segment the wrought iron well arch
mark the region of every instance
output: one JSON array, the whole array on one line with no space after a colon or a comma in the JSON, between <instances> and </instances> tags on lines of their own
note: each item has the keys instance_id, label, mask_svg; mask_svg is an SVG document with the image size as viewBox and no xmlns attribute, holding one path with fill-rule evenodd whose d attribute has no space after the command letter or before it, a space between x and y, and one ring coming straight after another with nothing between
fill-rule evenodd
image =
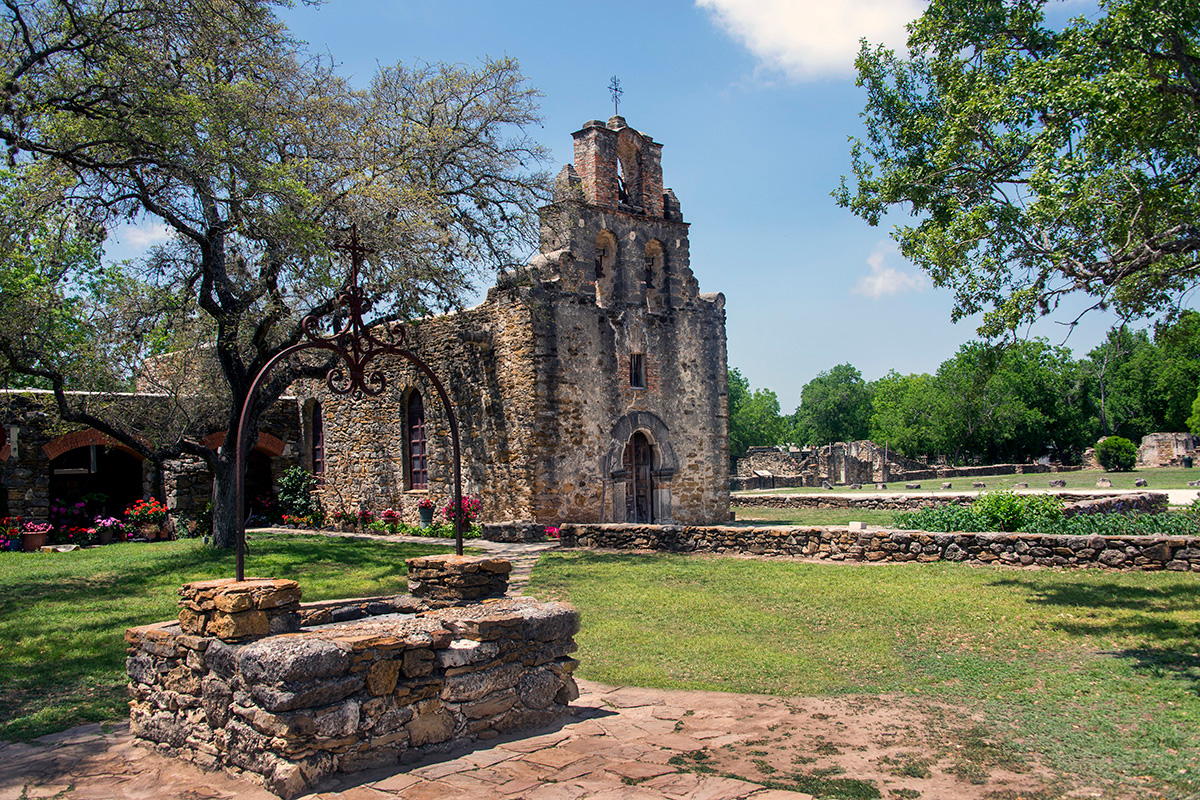
<instances>
[{"instance_id":1,"label":"wrought iron well arch","mask_svg":"<svg viewBox=\"0 0 1200 800\"><path fill-rule=\"evenodd\" d=\"M316 349L326 350L341 359L342 364L333 366L326 375L326 384L333 393L343 395L353 394L356 398L381 395L388 384L381 370L368 371L371 362L381 355L400 355L418 368L431 382L448 417L453 451L455 548L458 555L463 555L463 518L460 441L456 416L444 386L426 362L413 352L401 346L405 340L404 326L399 323L392 324L388 332L398 341L382 342L363 322L363 314L370 310L372 303L358 283L362 255L373 251L359 244L356 225L350 228L350 241L340 247L351 254L350 277L346 287L337 296L335 308L346 308L348 315L346 325L329 336L321 336L316 329L317 323L326 313L307 315L302 322L302 331L306 340L286 348L268 360L251 383L239 416L235 462L237 531L236 578L244 581L245 523L244 499L246 458L249 444L248 423L250 413L262 383L270 372L281 360L302 351Z\"/></svg>"}]
</instances>

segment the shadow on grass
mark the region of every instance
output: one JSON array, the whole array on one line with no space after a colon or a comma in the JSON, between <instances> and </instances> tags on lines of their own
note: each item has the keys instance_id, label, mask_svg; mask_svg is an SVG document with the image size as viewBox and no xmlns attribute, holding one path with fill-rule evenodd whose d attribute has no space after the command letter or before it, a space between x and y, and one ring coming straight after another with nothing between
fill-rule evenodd
<instances>
[{"instance_id":1,"label":"shadow on grass","mask_svg":"<svg viewBox=\"0 0 1200 800\"><path fill-rule=\"evenodd\" d=\"M1188 693L1200 697L1200 652L1182 652L1177 648L1136 648L1105 653L1116 657L1130 660L1135 671L1157 679L1173 679L1186 684Z\"/></svg>"},{"instance_id":2,"label":"shadow on grass","mask_svg":"<svg viewBox=\"0 0 1200 800\"><path fill-rule=\"evenodd\" d=\"M1072 580L1069 573L1045 573L1035 576L998 578L992 584L1024 591L1030 604L1059 607L1066 613L1050 622L1051 627L1073 637L1118 637L1136 640L1141 646L1100 652L1114 657L1131 660L1135 670L1159 678L1171 678L1188 683L1190 693L1200 696L1200 654L1196 643L1200 640L1200 622L1193 621L1200 613L1200 583L1192 582L1184 575L1180 581L1156 586L1133 585L1120 582L1117 573L1109 581L1092 575L1086 580ZM1193 619L1181 619L1182 614Z\"/></svg>"}]
</instances>

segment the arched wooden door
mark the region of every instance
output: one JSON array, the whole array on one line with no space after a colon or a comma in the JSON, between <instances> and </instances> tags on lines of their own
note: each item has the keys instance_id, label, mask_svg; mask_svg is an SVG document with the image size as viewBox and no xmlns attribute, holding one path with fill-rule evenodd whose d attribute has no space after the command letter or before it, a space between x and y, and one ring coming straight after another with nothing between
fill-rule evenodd
<instances>
[{"instance_id":1,"label":"arched wooden door","mask_svg":"<svg viewBox=\"0 0 1200 800\"><path fill-rule=\"evenodd\" d=\"M623 465L626 476L626 522L648 524L653 522L651 470L653 452L646 435L639 431L632 435L624 450Z\"/></svg>"}]
</instances>

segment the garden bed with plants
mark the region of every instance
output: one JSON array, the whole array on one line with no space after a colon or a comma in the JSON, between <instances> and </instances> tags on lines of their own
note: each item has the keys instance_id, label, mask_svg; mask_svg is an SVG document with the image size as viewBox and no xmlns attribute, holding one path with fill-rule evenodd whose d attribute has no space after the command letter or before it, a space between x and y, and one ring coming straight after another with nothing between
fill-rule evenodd
<instances>
[{"instance_id":1,"label":"garden bed with plants","mask_svg":"<svg viewBox=\"0 0 1200 800\"><path fill-rule=\"evenodd\" d=\"M280 526L301 530L336 530L399 536L414 536L434 538L453 538L455 534L455 512L453 499L439 500L429 494L421 497L412 503L422 520L421 524L406 523L401 510L393 507L373 509L360 506L355 508L343 500L338 500L336 509L328 510L320 500L318 478L302 468L295 467L286 471L281 479L277 497L263 496L255 499L247 527L271 527ZM464 495L462 499L463 536L467 539L481 538L479 517L483 502L477 495Z\"/></svg>"}]
</instances>

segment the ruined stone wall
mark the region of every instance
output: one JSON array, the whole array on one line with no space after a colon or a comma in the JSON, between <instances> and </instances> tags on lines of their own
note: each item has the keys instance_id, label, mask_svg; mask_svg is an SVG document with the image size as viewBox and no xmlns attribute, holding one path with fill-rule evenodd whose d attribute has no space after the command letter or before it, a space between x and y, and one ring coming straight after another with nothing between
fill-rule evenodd
<instances>
[{"instance_id":1,"label":"ruined stone wall","mask_svg":"<svg viewBox=\"0 0 1200 800\"><path fill-rule=\"evenodd\" d=\"M745 457L737 461L732 487L736 490L761 487L762 480L755 475L756 471L769 471L779 479L790 479L789 483L776 482L776 486L820 486L824 480L836 485L861 484L891 481L906 481L974 477L982 475L1033 474L1077 470L1081 468L1039 464L1002 464L962 467L939 464L931 465L903 457L869 440L846 443L835 443L812 450L785 453L774 448L751 448Z\"/></svg>"},{"instance_id":2,"label":"ruined stone wall","mask_svg":"<svg viewBox=\"0 0 1200 800\"><path fill-rule=\"evenodd\" d=\"M1189 433L1159 433L1145 435L1138 450L1138 465L1152 467L1181 466L1185 457L1195 458L1197 454L1197 437Z\"/></svg>"},{"instance_id":3,"label":"ruined stone wall","mask_svg":"<svg viewBox=\"0 0 1200 800\"><path fill-rule=\"evenodd\" d=\"M1024 566L1095 567L1115 569L1188 571L1200 573L1200 539L1184 537L1063 536L1019 533L934 533L880 529L856 530L846 527L708 527L569 524L561 528L562 544L569 547L659 551L682 553L701 552L796 557L836 561L867 562L923 562L950 561Z\"/></svg>"},{"instance_id":4,"label":"ruined stone wall","mask_svg":"<svg viewBox=\"0 0 1200 800\"><path fill-rule=\"evenodd\" d=\"M396 764L406 754L445 750L472 740L493 738L503 732L544 724L566 713L568 703L577 696L572 677L578 613L566 606L523 599L502 599L474 605L397 615L397 607L411 612L421 604L403 597L367 606L389 616L322 627L240 643L182 633L175 622L130 629L126 634L131 700L130 722L134 735L155 744L161 752L196 762L203 767L242 770L260 777L268 789L285 798L301 794L325 776Z\"/></svg>"}]
</instances>

